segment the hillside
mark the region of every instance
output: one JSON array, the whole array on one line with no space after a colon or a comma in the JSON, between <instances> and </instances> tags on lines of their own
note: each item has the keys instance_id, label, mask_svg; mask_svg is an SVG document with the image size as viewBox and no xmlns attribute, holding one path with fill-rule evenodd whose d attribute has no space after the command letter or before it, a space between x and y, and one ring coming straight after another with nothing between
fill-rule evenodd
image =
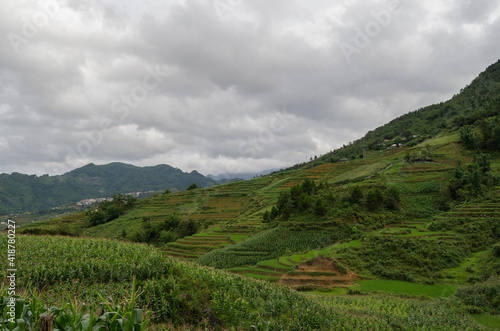
<instances>
[{"instance_id":1,"label":"hillside","mask_svg":"<svg viewBox=\"0 0 500 331\"><path fill-rule=\"evenodd\" d=\"M325 154L310 162L296 165L289 169L295 169L307 166L315 166L323 163L338 162L342 159L346 158L350 159L362 157L367 150L379 150L384 149L394 144L402 144L408 147L414 146L429 138L444 132L456 130L467 125L481 125L485 119L499 115L500 111L500 60L490 66L450 100L418 109L401 116L380 127L368 132L365 136L343 147ZM496 140L496 146L500 145L500 140Z\"/></svg>"},{"instance_id":2,"label":"hillside","mask_svg":"<svg viewBox=\"0 0 500 331\"><path fill-rule=\"evenodd\" d=\"M487 326L500 328L500 257L500 61L489 68L451 100L415 111L367 134L365 138L309 162L251 180L174 193L166 193L130 204L115 205L123 212L113 220L95 223L95 214L109 210L109 205L99 207L97 211L84 212L22 227L19 233L80 236L152 244L174 265L178 292L162 288L157 276L149 277L154 291L177 294L169 297L167 307L183 307L164 311L158 306L154 314L164 314L163 322L192 323L200 327L208 321L218 328L229 327L247 329L381 329L410 330L421 329L482 330L472 318ZM205 285L199 291L188 288L201 279ZM231 275L214 270L210 266L240 275ZM262 284L240 276L268 281ZM384 301L393 308L380 308ZM176 321L179 316L188 316L187 320ZM333 321L343 321L339 326L332 326ZM171 257L195 263L179 262Z\"/></svg>"},{"instance_id":3,"label":"hillside","mask_svg":"<svg viewBox=\"0 0 500 331\"><path fill-rule=\"evenodd\" d=\"M120 163L113 163L101 166L90 164L59 176L44 175L39 177L35 175L26 175L18 173L8 174L0 174L0 215L47 209L63 205L72 204L84 199L110 197L117 193L160 191L170 189L185 190L190 184L195 183L200 187L207 187L217 184L214 180L206 177L195 171L187 173L167 165L160 165L152 167L141 167Z\"/></svg>"},{"instance_id":4,"label":"hillside","mask_svg":"<svg viewBox=\"0 0 500 331\"><path fill-rule=\"evenodd\" d=\"M449 306L428 300L392 297L384 295L340 297L312 299L285 286L279 286L163 257L160 252L152 247L122 243L108 240L55 237L40 238L23 236L19 238L17 283L22 297L15 301L16 322L11 324L11 329L38 329L42 314L47 313L54 316L54 326L68 330L288 330L413 330L420 329L473 330L486 330L465 313L452 310ZM7 300L0 301L0 318L7 319ZM0 263L2 278L6 277L7 263L3 258ZM7 236L0 236L0 249L7 250ZM8 288L2 283L0 291L5 294ZM84 301L91 310L86 310Z\"/></svg>"}]
</instances>

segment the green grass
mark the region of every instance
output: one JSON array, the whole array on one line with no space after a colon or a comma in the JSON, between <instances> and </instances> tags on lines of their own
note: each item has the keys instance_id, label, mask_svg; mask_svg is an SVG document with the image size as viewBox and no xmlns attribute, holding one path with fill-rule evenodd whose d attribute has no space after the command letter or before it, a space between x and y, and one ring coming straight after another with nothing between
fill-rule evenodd
<instances>
[{"instance_id":1,"label":"green grass","mask_svg":"<svg viewBox=\"0 0 500 331\"><path fill-rule=\"evenodd\" d=\"M280 258L278 259L281 265L284 266L292 267L296 265L292 263L288 260L288 258L283 256L282 257L278 257Z\"/></svg>"},{"instance_id":2,"label":"green grass","mask_svg":"<svg viewBox=\"0 0 500 331\"><path fill-rule=\"evenodd\" d=\"M459 132L456 132L456 133L440 135L431 139L429 139L416 146L418 148L426 148L428 145L434 147L442 145L446 145L452 143L456 143L460 141L460 137Z\"/></svg>"},{"instance_id":3,"label":"green grass","mask_svg":"<svg viewBox=\"0 0 500 331\"><path fill-rule=\"evenodd\" d=\"M250 236L248 235L230 235L230 239L237 243L238 242L240 242L248 238Z\"/></svg>"},{"instance_id":4,"label":"green grass","mask_svg":"<svg viewBox=\"0 0 500 331\"><path fill-rule=\"evenodd\" d=\"M271 260L267 260L258 262L257 265L258 266L266 267L271 268L279 269L284 270L293 270L294 266L285 266L279 263L278 264L278 259L273 259Z\"/></svg>"},{"instance_id":5,"label":"green grass","mask_svg":"<svg viewBox=\"0 0 500 331\"><path fill-rule=\"evenodd\" d=\"M303 255L293 255L289 257L288 256L289 261L296 263L302 263L303 261Z\"/></svg>"},{"instance_id":6,"label":"green grass","mask_svg":"<svg viewBox=\"0 0 500 331\"><path fill-rule=\"evenodd\" d=\"M447 297L453 295L457 290L457 286L445 284L443 285L425 285L406 282L402 281L384 280L379 279L377 280L371 280L359 281L361 292L383 292L395 294L402 294L419 296L422 295L435 298L440 297Z\"/></svg>"},{"instance_id":7,"label":"green grass","mask_svg":"<svg viewBox=\"0 0 500 331\"><path fill-rule=\"evenodd\" d=\"M303 255L303 260L309 260L314 258L317 256L321 256L332 257L336 256L335 252L343 248L352 247L359 247L363 246L363 242L359 240L354 240L352 241L346 242L332 245L324 249L318 250L313 250Z\"/></svg>"},{"instance_id":8,"label":"green grass","mask_svg":"<svg viewBox=\"0 0 500 331\"><path fill-rule=\"evenodd\" d=\"M500 315L492 316L494 315L473 315L473 317L478 323L487 327L491 330L500 330Z\"/></svg>"},{"instance_id":9,"label":"green grass","mask_svg":"<svg viewBox=\"0 0 500 331\"><path fill-rule=\"evenodd\" d=\"M257 279L270 281L273 282L277 281L281 278L277 277L269 276L265 275L257 274L249 272L245 273L242 274L247 277Z\"/></svg>"},{"instance_id":10,"label":"green grass","mask_svg":"<svg viewBox=\"0 0 500 331\"><path fill-rule=\"evenodd\" d=\"M327 291L317 290L303 292L306 296L321 297L334 296L347 295L348 293L348 288L343 287L341 288L334 288Z\"/></svg>"},{"instance_id":11,"label":"green grass","mask_svg":"<svg viewBox=\"0 0 500 331\"><path fill-rule=\"evenodd\" d=\"M475 275L475 273L479 271L478 269L479 261L483 256L487 255L489 251L483 251L474 253L460 264L460 265L454 268L442 269L443 281L456 283L461 284L465 284L468 278Z\"/></svg>"},{"instance_id":12,"label":"green grass","mask_svg":"<svg viewBox=\"0 0 500 331\"><path fill-rule=\"evenodd\" d=\"M358 240L355 240L351 241L332 246L331 249L336 250L341 249L339 248L352 247L361 247L363 246L363 242Z\"/></svg>"},{"instance_id":13,"label":"green grass","mask_svg":"<svg viewBox=\"0 0 500 331\"><path fill-rule=\"evenodd\" d=\"M232 268L226 269L226 270L237 273L264 273L270 275L282 276L280 275L283 273L279 272L266 269L261 269L253 267L238 267L236 268Z\"/></svg>"},{"instance_id":14,"label":"green grass","mask_svg":"<svg viewBox=\"0 0 500 331\"><path fill-rule=\"evenodd\" d=\"M379 162L365 165L360 164L358 167L354 167L353 169L335 177L335 179L331 182L335 183L352 181L365 178L371 176L375 175L377 172L382 171L387 168L391 164L386 162L382 163L377 163Z\"/></svg>"}]
</instances>

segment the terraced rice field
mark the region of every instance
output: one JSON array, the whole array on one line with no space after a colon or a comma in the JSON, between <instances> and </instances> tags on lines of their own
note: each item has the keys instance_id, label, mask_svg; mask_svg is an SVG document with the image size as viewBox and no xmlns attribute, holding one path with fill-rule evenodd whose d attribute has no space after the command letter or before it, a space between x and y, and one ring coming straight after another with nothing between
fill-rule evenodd
<instances>
[{"instance_id":1,"label":"terraced rice field","mask_svg":"<svg viewBox=\"0 0 500 331\"><path fill-rule=\"evenodd\" d=\"M380 235L392 236L412 239L431 240L459 240L459 238L456 234L447 232L439 232L429 231L426 226L431 220L418 220L416 221L412 221L396 224L391 224L387 225L384 229L374 232L375 234Z\"/></svg>"},{"instance_id":2,"label":"terraced rice field","mask_svg":"<svg viewBox=\"0 0 500 331\"><path fill-rule=\"evenodd\" d=\"M486 203L482 203L474 204L475 203L466 204L459 206L453 210L446 213L440 216L435 218L436 220L449 219L468 219L472 220L477 219L500 218L500 202L490 202Z\"/></svg>"},{"instance_id":3,"label":"terraced rice field","mask_svg":"<svg viewBox=\"0 0 500 331\"><path fill-rule=\"evenodd\" d=\"M318 256L312 260L302 263L295 263L292 259L288 258L288 262L296 264L296 268L292 271L285 274L280 278L280 283L296 289L306 289L329 288L347 287L355 284L355 281L359 279L357 275L341 264L335 259L322 256Z\"/></svg>"},{"instance_id":4,"label":"terraced rice field","mask_svg":"<svg viewBox=\"0 0 500 331\"><path fill-rule=\"evenodd\" d=\"M225 230L217 229L208 232L200 233L180 239L174 242L167 244L163 250L166 255L186 259L195 259L215 249L244 240L250 236L250 231L240 230L236 232L232 230Z\"/></svg>"}]
</instances>

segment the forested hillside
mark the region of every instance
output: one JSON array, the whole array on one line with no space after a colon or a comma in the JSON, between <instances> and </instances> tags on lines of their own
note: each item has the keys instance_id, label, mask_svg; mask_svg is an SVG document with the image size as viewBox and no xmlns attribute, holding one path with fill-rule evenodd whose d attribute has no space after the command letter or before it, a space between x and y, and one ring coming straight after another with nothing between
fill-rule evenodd
<instances>
[{"instance_id":1,"label":"forested hillside","mask_svg":"<svg viewBox=\"0 0 500 331\"><path fill-rule=\"evenodd\" d=\"M101 166L90 164L59 176L47 176L25 175L20 173L6 174L0 174L0 215L40 210L73 203L90 198L106 198L118 193L157 191L164 191L168 189L185 190L191 183L196 183L198 187L207 187L215 185L215 181L202 175L195 171L187 173L167 165L160 165L152 167L138 167L121 163L113 163Z\"/></svg>"},{"instance_id":2,"label":"forested hillside","mask_svg":"<svg viewBox=\"0 0 500 331\"><path fill-rule=\"evenodd\" d=\"M500 60L491 65L468 85L450 100L422 108L401 116L378 128L369 132L362 138L324 155L309 163L293 166L296 168L332 162L338 162L345 158L351 159L363 157L367 150L378 150L385 149L395 144L410 147L414 146L431 137L441 133L461 128L468 125L475 125L482 130L478 133L478 138L488 150L497 150L500 145L500 119L496 116L500 115ZM486 135L486 139L492 138L488 141L483 141Z\"/></svg>"}]
</instances>

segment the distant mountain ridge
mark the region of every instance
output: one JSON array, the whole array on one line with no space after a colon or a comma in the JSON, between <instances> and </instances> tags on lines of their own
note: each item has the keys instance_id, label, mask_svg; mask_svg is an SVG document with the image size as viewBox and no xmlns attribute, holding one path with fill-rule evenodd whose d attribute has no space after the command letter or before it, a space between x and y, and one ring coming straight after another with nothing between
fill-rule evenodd
<instances>
[{"instance_id":1,"label":"distant mountain ridge","mask_svg":"<svg viewBox=\"0 0 500 331\"><path fill-rule=\"evenodd\" d=\"M63 205L75 203L81 200L90 198L109 197L117 193L160 191L168 189L185 190L191 183L196 183L198 187L208 187L218 184L215 180L204 176L196 171L188 173L168 165L161 165L145 167L138 167L133 165L116 162L104 165L96 165L92 163L62 175L54 176L45 175L39 176L16 173L8 174L0 174L0 215L45 209Z\"/></svg>"}]
</instances>

